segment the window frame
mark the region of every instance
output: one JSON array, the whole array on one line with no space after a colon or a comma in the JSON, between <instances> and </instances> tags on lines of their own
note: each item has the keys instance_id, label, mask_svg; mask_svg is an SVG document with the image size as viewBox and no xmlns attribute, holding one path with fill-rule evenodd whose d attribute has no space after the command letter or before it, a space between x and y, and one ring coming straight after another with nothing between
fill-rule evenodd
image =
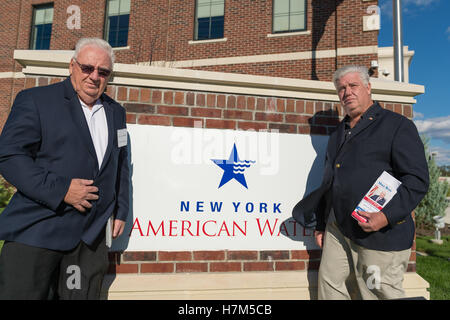
<instances>
[{"instance_id":1,"label":"window frame","mask_svg":"<svg viewBox=\"0 0 450 320\"><path fill-rule=\"evenodd\" d=\"M223 0L224 13L223 16L223 30L222 37L216 38L214 38L198 39L198 0L195 0L194 17L194 31L193 40L196 41L206 41L211 40L224 39L225 37L225 6L226 0ZM209 31L208 33L210 36L211 32L211 16L209 16Z\"/></svg>"},{"instance_id":2,"label":"window frame","mask_svg":"<svg viewBox=\"0 0 450 320\"><path fill-rule=\"evenodd\" d=\"M54 4L55 3L52 2L48 3L32 5L32 14L31 29L29 43L29 49L32 50L50 50L51 44L52 33L54 16ZM38 42L34 43L34 39L36 34L36 13L38 9L49 9L50 7L53 11L53 14L51 26L49 45L48 49L36 49L36 45L37 43Z\"/></svg>"},{"instance_id":3,"label":"window frame","mask_svg":"<svg viewBox=\"0 0 450 320\"><path fill-rule=\"evenodd\" d=\"M308 30L307 22L308 14L307 16L308 10L307 12L308 6L308 0L304 0L304 28L302 29L295 29L289 30L291 29L280 31L274 31L274 26L275 12L274 14L275 8L275 2L278 0L273 0L272 3L272 26L271 30L272 34L290 33L306 31ZM291 11L289 10L289 23L291 14L290 16ZM289 2L289 8L290 10L290 0Z\"/></svg>"},{"instance_id":4,"label":"window frame","mask_svg":"<svg viewBox=\"0 0 450 320\"><path fill-rule=\"evenodd\" d=\"M125 45L118 46L114 46L110 44L109 37L110 26L109 23L109 18L113 16L108 15L110 0L106 0L105 3L105 11L104 26L103 39L109 43L113 49L126 47L130 44L128 43L129 37L130 26L131 8L131 0L130 1L130 11L128 14L129 17L128 22L127 40ZM120 2L123 0L119 0L119 9L120 7ZM118 17L122 16L119 13Z\"/></svg>"}]
</instances>

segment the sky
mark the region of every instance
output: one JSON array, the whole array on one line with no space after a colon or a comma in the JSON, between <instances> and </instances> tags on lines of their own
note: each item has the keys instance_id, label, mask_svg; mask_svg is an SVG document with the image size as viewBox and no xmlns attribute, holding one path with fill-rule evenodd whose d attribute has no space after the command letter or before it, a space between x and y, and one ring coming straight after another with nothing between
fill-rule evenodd
<instances>
[{"instance_id":1,"label":"sky","mask_svg":"<svg viewBox=\"0 0 450 320\"><path fill-rule=\"evenodd\" d=\"M438 165L450 165L450 17L450 0L402 0L403 44L415 52L409 69L409 82L425 86L425 93L416 97L417 103L413 106L414 112L414 121L420 134L427 136L430 140L430 151L437 152L435 159ZM379 0L381 23L378 40L379 47L393 46L393 28L392 21L393 11L392 0Z\"/></svg>"}]
</instances>

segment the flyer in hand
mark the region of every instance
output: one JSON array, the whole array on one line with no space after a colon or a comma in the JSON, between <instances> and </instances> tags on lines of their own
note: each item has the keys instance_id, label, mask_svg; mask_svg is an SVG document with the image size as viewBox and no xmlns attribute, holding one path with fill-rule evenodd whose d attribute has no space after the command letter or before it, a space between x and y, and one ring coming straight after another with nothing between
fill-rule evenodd
<instances>
[{"instance_id":1,"label":"flyer in hand","mask_svg":"<svg viewBox=\"0 0 450 320\"><path fill-rule=\"evenodd\" d=\"M366 194L352 213L351 216L355 219L361 222L367 222L367 219L358 214L359 211L372 212L376 212L381 211L386 204L393 198L396 193L398 188L402 183L384 170L383 172L378 178L370 189Z\"/></svg>"}]
</instances>

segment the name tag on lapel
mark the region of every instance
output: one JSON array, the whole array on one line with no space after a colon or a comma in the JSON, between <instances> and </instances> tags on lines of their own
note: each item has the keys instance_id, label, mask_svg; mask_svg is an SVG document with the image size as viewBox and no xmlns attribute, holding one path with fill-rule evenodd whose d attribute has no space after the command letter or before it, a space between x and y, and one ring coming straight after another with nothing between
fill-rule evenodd
<instances>
[{"instance_id":1,"label":"name tag on lapel","mask_svg":"<svg viewBox=\"0 0 450 320\"><path fill-rule=\"evenodd\" d=\"M117 136L118 146L119 148L127 145L127 129L125 128L123 129L121 129L117 130Z\"/></svg>"}]
</instances>

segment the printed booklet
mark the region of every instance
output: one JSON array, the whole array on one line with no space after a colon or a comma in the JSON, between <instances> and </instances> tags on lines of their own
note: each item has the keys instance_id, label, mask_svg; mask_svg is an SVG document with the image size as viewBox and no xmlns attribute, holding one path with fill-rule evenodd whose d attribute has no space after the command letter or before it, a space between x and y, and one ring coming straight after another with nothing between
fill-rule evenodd
<instances>
[{"instance_id":1,"label":"printed booklet","mask_svg":"<svg viewBox=\"0 0 450 320\"><path fill-rule=\"evenodd\" d=\"M384 171L378 178L370 189L360 202L351 215L355 219L361 222L367 222L367 219L358 214L359 211L370 212L376 212L381 211L386 204L391 200L396 193L398 188L402 183L385 171Z\"/></svg>"}]
</instances>

